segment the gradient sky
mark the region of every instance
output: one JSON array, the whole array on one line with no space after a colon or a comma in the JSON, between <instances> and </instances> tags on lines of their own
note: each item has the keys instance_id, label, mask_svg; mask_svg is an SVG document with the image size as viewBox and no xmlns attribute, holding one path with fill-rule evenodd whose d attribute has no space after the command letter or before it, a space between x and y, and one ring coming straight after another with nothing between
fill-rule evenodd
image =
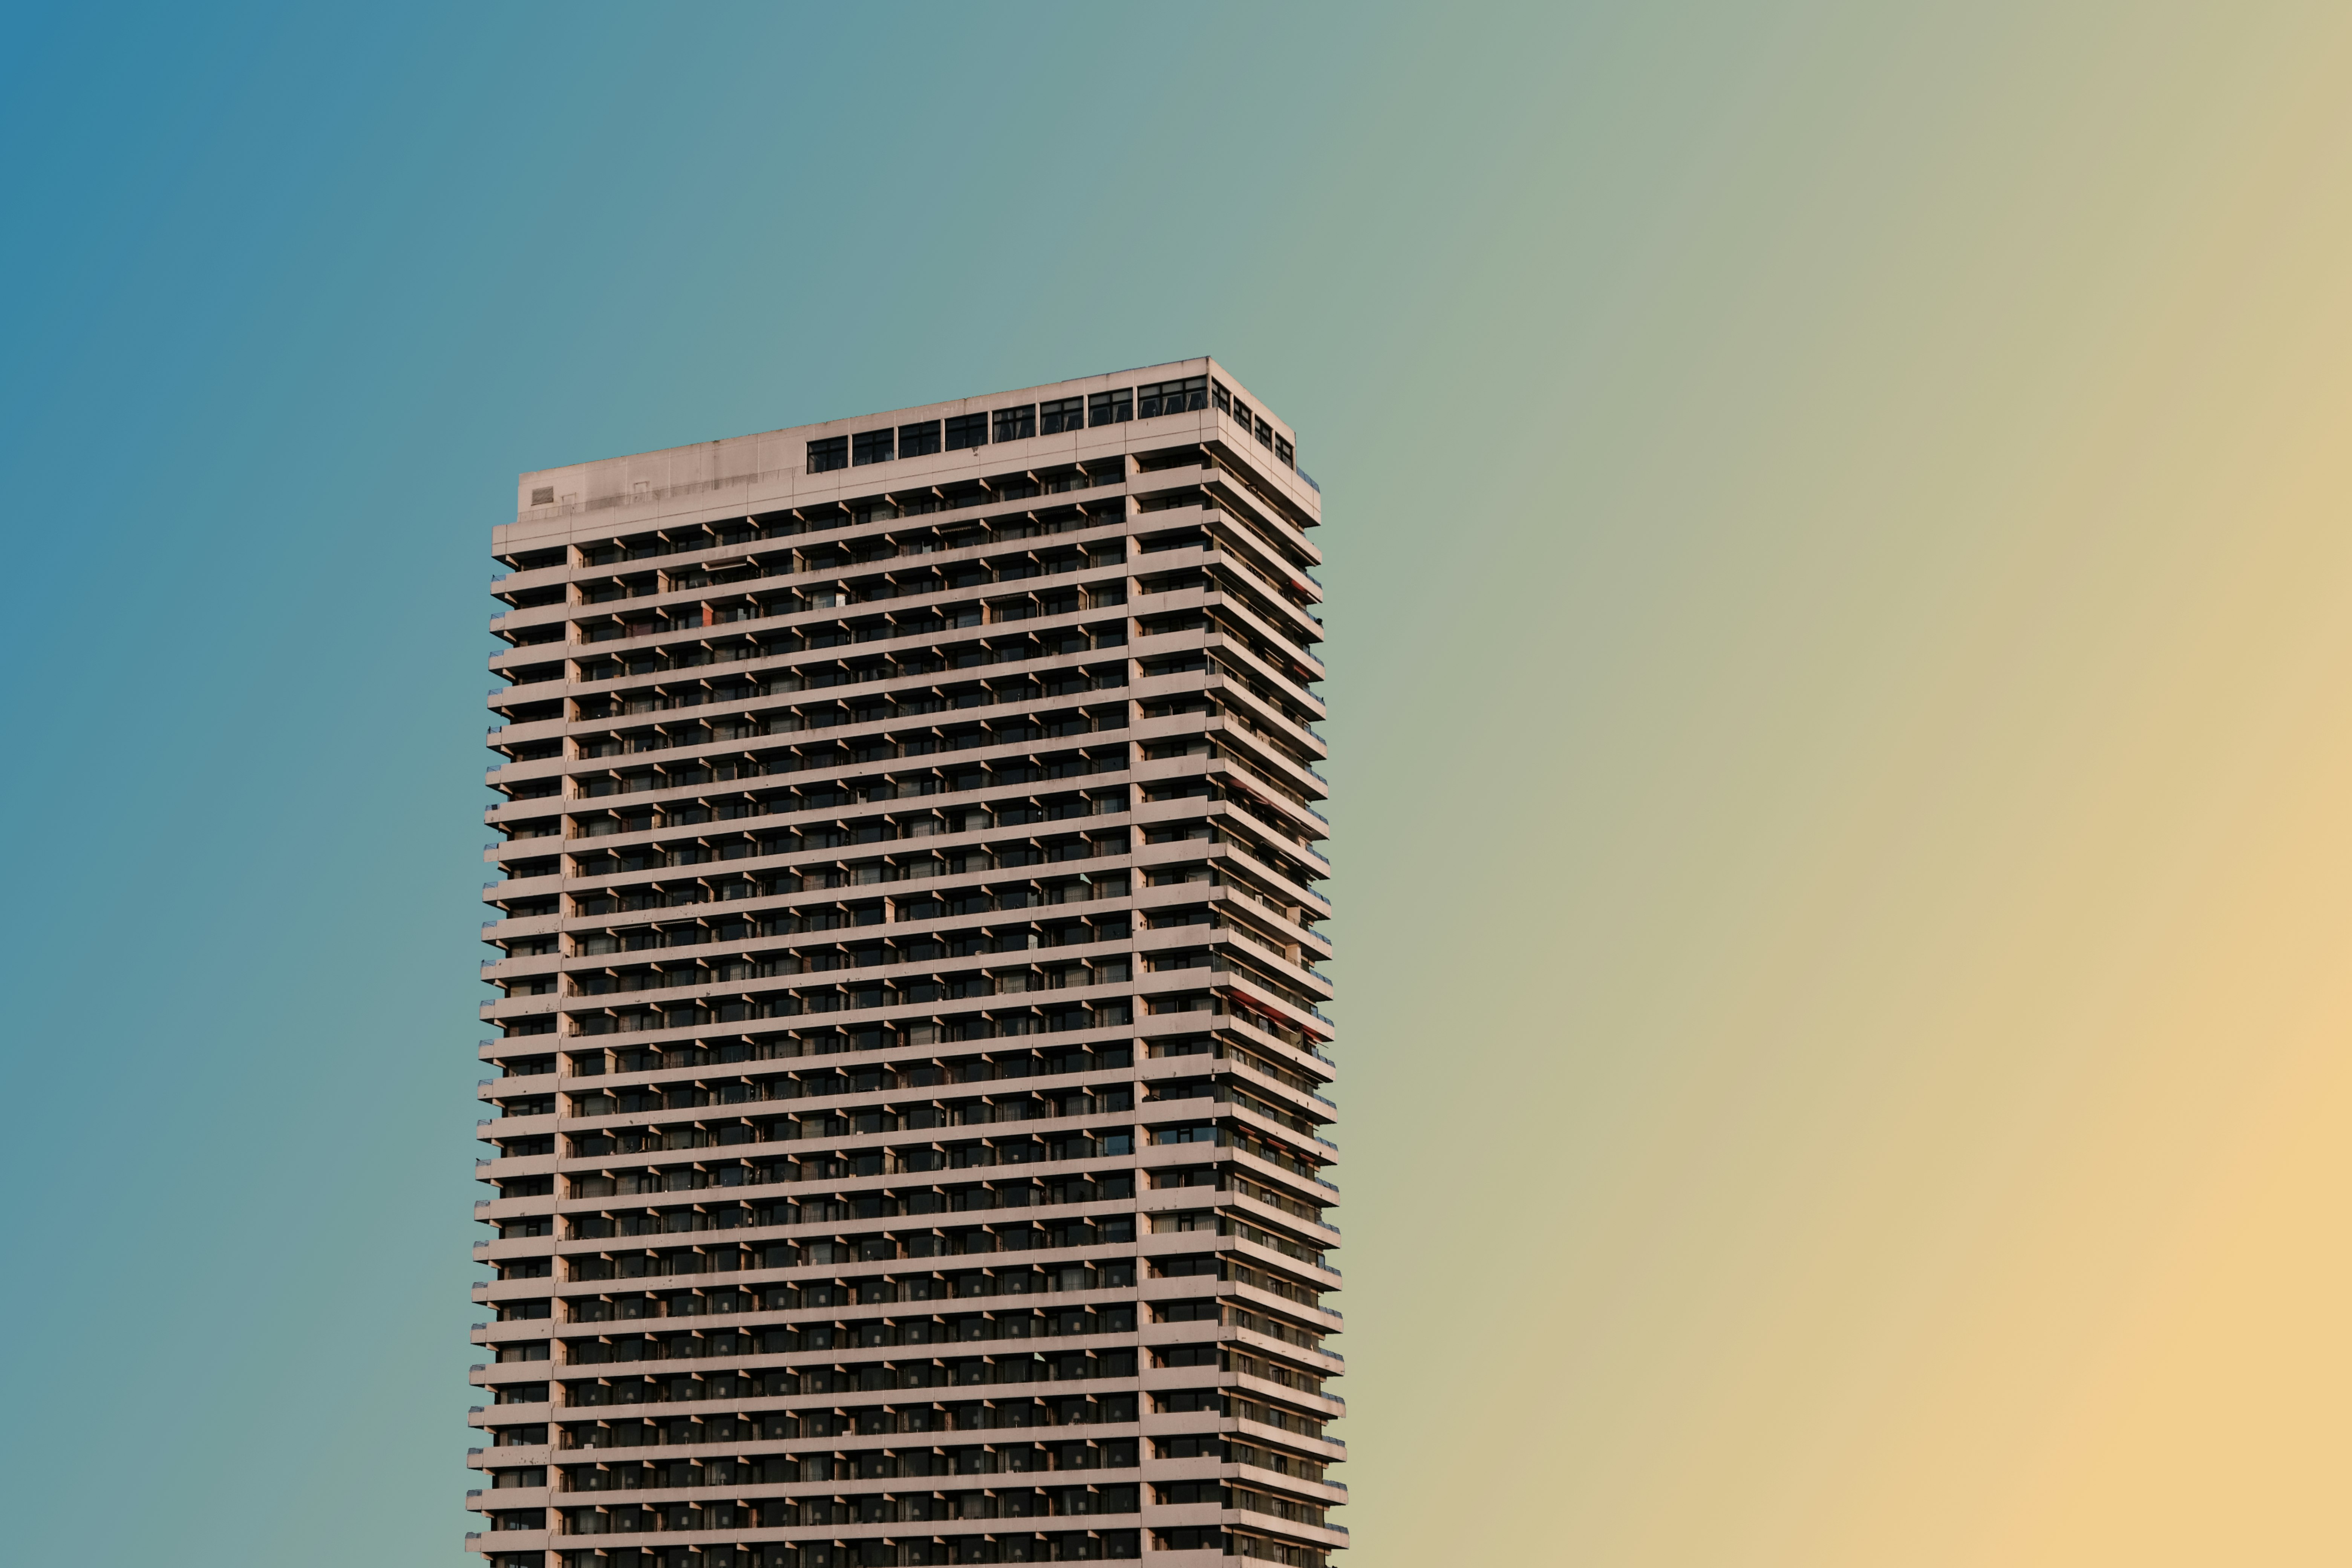
<instances>
[{"instance_id":1,"label":"gradient sky","mask_svg":"<svg viewBox=\"0 0 2352 1568\"><path fill-rule=\"evenodd\" d=\"M520 470L1211 352L1295 424L1327 500L1348 1281L1353 1568L1502 1560L1595 1568L2156 1568L2352 1561L2352 6L2242 0L1685 3L1522 6L10 6L1 13L0 450L14 591L1 627L12 873L5 903L10 1289L0 1292L0 1517L16 1562L458 1567L466 1409L488 537Z\"/></svg>"}]
</instances>

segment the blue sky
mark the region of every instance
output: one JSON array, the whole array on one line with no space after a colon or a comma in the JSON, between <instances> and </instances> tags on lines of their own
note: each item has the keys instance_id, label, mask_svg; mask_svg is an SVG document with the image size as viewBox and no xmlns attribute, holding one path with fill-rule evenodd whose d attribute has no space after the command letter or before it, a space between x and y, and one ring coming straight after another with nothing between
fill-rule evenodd
<instances>
[{"instance_id":1,"label":"blue sky","mask_svg":"<svg viewBox=\"0 0 2352 1568\"><path fill-rule=\"evenodd\" d=\"M2352 12L2294 2L1546 5L0 7L0 500L14 591L0 623L0 802L13 826L0 946L12 1288L0 1293L0 1508L12 1559L183 1565L460 1563L471 1220L489 535L521 470L1213 353L1295 426L1324 493L1347 1290L1352 1568L1503 1557L1649 1568L2340 1561L2340 1330L2310 1237L2339 1226L2348 847L2340 695L2352 673L2343 436Z\"/></svg>"}]
</instances>

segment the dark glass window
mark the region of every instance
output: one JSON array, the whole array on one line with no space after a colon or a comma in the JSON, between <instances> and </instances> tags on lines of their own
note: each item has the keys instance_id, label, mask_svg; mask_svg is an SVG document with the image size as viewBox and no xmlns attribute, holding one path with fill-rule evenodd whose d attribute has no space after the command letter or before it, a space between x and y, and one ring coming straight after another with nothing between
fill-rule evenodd
<instances>
[{"instance_id":1,"label":"dark glass window","mask_svg":"<svg viewBox=\"0 0 2352 1568\"><path fill-rule=\"evenodd\" d=\"M1137 417L1147 418L1189 411L1204 410L1208 405L1207 379L1204 375L1140 386L1136 389L1138 403Z\"/></svg>"},{"instance_id":2,"label":"dark glass window","mask_svg":"<svg viewBox=\"0 0 2352 1568\"><path fill-rule=\"evenodd\" d=\"M1134 415L1132 388L1096 394L1089 398L1089 424L1095 426L1130 421Z\"/></svg>"},{"instance_id":3,"label":"dark glass window","mask_svg":"<svg viewBox=\"0 0 2352 1568\"><path fill-rule=\"evenodd\" d=\"M829 471L847 467L849 463L848 439L845 436L807 443L807 471L813 473Z\"/></svg>"},{"instance_id":4,"label":"dark glass window","mask_svg":"<svg viewBox=\"0 0 2352 1568\"><path fill-rule=\"evenodd\" d=\"M1286 467L1296 468L1293 445L1288 441L1278 437L1274 439L1274 447L1277 458Z\"/></svg>"},{"instance_id":5,"label":"dark glass window","mask_svg":"<svg viewBox=\"0 0 2352 1568\"><path fill-rule=\"evenodd\" d=\"M1262 416L1255 419L1255 437L1259 444L1271 447L1273 440L1273 430L1271 426Z\"/></svg>"},{"instance_id":6,"label":"dark glass window","mask_svg":"<svg viewBox=\"0 0 2352 1568\"><path fill-rule=\"evenodd\" d=\"M856 434L853 444L853 463L857 466L893 460L895 455L894 430L887 428Z\"/></svg>"},{"instance_id":7,"label":"dark glass window","mask_svg":"<svg viewBox=\"0 0 2352 1568\"><path fill-rule=\"evenodd\" d=\"M1045 435L1076 431L1084 427L1084 399L1076 396L1045 403L1039 406L1039 430Z\"/></svg>"},{"instance_id":8,"label":"dark glass window","mask_svg":"<svg viewBox=\"0 0 2352 1568\"><path fill-rule=\"evenodd\" d=\"M898 444L900 458L904 459L941 451L940 422L937 420L898 426Z\"/></svg>"},{"instance_id":9,"label":"dark glass window","mask_svg":"<svg viewBox=\"0 0 2352 1568\"><path fill-rule=\"evenodd\" d=\"M947 449L959 450L983 446L987 443L987 415L976 413L947 418L945 422Z\"/></svg>"},{"instance_id":10,"label":"dark glass window","mask_svg":"<svg viewBox=\"0 0 2352 1568\"><path fill-rule=\"evenodd\" d=\"M994 440L1001 442L1033 437L1036 433L1036 405L1031 405L994 410Z\"/></svg>"},{"instance_id":11,"label":"dark glass window","mask_svg":"<svg viewBox=\"0 0 2352 1568\"><path fill-rule=\"evenodd\" d=\"M1224 1550L1225 1539L1216 1528L1185 1527L1173 1529L1161 1528L1154 1531L1160 1545L1164 1548L1182 1550Z\"/></svg>"},{"instance_id":12,"label":"dark glass window","mask_svg":"<svg viewBox=\"0 0 2352 1568\"><path fill-rule=\"evenodd\" d=\"M1228 391L1221 383L1212 382L1213 405L1219 412L1229 412L1231 407L1231 398Z\"/></svg>"}]
</instances>

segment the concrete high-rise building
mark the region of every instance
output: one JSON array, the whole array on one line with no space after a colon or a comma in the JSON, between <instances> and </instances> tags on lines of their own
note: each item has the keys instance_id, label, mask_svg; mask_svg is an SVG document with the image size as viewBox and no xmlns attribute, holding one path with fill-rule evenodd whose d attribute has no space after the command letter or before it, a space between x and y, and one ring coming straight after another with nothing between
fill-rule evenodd
<instances>
[{"instance_id":1,"label":"concrete high-rise building","mask_svg":"<svg viewBox=\"0 0 2352 1568\"><path fill-rule=\"evenodd\" d=\"M484 1181L479 1387L476 1549L501 1568L771 1568L1240 1556L1322 1568L1339 1545L1335 1375L1328 1080L1322 797L1315 484L1297 467L1295 434L1213 361L1200 360L523 475L513 522L496 527L494 749L488 983Z\"/></svg>"}]
</instances>

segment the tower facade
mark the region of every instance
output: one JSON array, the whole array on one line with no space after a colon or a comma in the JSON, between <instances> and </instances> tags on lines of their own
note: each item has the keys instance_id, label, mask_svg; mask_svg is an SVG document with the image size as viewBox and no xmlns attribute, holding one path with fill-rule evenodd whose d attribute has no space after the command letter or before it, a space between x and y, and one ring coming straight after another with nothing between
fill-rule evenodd
<instances>
[{"instance_id":1,"label":"tower facade","mask_svg":"<svg viewBox=\"0 0 2352 1568\"><path fill-rule=\"evenodd\" d=\"M1339 1545L1335 1332L1329 1079L1319 773L1318 489L1296 465L1295 434L1211 359L523 475L514 522L497 527L494 807L485 1041L482 1284L475 1549L498 1568L769 1568L1238 1556L1323 1568Z\"/></svg>"}]
</instances>

